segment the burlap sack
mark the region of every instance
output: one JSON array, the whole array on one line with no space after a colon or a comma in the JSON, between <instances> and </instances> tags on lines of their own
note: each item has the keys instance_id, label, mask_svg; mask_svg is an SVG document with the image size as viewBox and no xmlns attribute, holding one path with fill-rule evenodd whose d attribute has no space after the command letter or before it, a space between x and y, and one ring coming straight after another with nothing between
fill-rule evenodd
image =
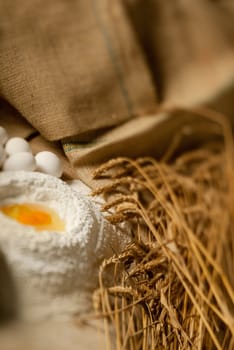
<instances>
[{"instance_id":1,"label":"burlap sack","mask_svg":"<svg viewBox=\"0 0 234 350\"><path fill-rule=\"evenodd\" d=\"M233 120L234 74L234 32L232 24L234 17L234 5L225 1L214 2L208 1L167 1L151 0L147 1L139 0L130 0L125 2L127 12L140 44L145 53L159 96L162 107L184 106L191 107L202 104L226 114ZM193 130L192 134L187 136L185 141L188 146L190 140L196 138L201 141L208 139L210 127L205 120L192 113L179 113L168 115L157 113L151 116L145 114L136 119L128 121L123 125L94 137L91 143L78 139L71 142L63 142L64 151L78 173L82 180L93 187L97 184L91 180L90 174L97 163L113 157L122 156L160 155L166 150L172 139L185 130ZM200 132L196 131L198 123Z\"/></svg>"},{"instance_id":2,"label":"burlap sack","mask_svg":"<svg viewBox=\"0 0 234 350\"><path fill-rule=\"evenodd\" d=\"M225 0L213 1L195 0L183 0L179 1L169 0L165 1L157 0L126 0L129 18L133 25L146 55L154 80L157 84L160 100L167 105L180 104L190 106L191 104L205 102L211 95L216 93L226 86L228 80L233 80L234 70L234 29L233 25L234 15L234 2Z\"/></svg>"},{"instance_id":3,"label":"burlap sack","mask_svg":"<svg viewBox=\"0 0 234 350\"><path fill-rule=\"evenodd\" d=\"M134 33L127 19L120 0L112 3L107 0L98 1L92 0L55 0L51 1L41 0L0 0L1 35L0 48L0 95L25 118L37 130L48 140L57 140L103 128L114 126L126 120L150 110L155 107L156 97L154 88L142 54L135 39Z\"/></svg>"},{"instance_id":4,"label":"burlap sack","mask_svg":"<svg viewBox=\"0 0 234 350\"><path fill-rule=\"evenodd\" d=\"M153 82L159 93L161 105L172 106L179 104L192 106L203 103L226 113L231 117L234 109L232 105L233 95L234 66L232 40L234 36L231 24L233 17L233 6L225 2L183 1L179 2L151 0L106 1L73 1L55 0L49 5L43 0L37 1L37 6L30 0L2 2L1 7L5 17L2 27L3 39L0 45L1 54L0 63L0 78L2 95L15 109L11 109L12 119L16 120L15 127L9 128L17 134L21 124L21 132L31 140L34 152L44 149L50 149L56 152L63 160L66 177L80 177L87 185L96 186L91 179L91 172L98 164L114 156L134 156L146 154L160 155L174 135L191 121L194 125L198 120L195 115L186 116L178 114L170 116L157 113L149 114L156 104ZM22 118L15 114L16 109L35 128L31 130L28 124L22 126ZM59 140L59 143L52 143L48 140ZM39 134L35 138L35 129Z\"/></svg>"}]
</instances>

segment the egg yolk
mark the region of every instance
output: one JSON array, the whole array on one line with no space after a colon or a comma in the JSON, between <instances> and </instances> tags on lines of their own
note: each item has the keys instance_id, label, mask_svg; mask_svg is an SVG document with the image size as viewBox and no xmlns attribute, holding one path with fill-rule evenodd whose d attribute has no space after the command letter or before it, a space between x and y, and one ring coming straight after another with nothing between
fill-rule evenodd
<instances>
[{"instance_id":1,"label":"egg yolk","mask_svg":"<svg viewBox=\"0 0 234 350\"><path fill-rule=\"evenodd\" d=\"M39 230L60 231L58 232L64 231L65 227L64 223L56 212L52 209L38 204L28 203L21 203L19 204L10 204L0 207L0 209L4 214L22 224L32 226Z\"/></svg>"}]
</instances>

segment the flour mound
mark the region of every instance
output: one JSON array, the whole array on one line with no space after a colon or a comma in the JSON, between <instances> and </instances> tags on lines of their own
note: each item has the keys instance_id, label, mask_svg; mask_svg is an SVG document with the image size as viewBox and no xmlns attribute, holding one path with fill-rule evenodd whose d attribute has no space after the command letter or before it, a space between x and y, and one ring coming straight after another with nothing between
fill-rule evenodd
<instances>
[{"instance_id":1,"label":"flour mound","mask_svg":"<svg viewBox=\"0 0 234 350\"><path fill-rule=\"evenodd\" d=\"M0 234L0 246L11 268L15 281L21 306L22 314L30 318L39 318L48 315L69 314L75 312L87 311L90 305L90 294L98 283L98 269L103 259L112 255L114 251L120 250L127 241L127 237L105 220L100 211L90 197L74 190L63 181L51 176L34 172L17 171L0 173L0 205L8 203L33 203L42 204L54 209L65 223L66 227L65 232L37 231L32 227L20 224L0 212L1 229Z\"/></svg>"}]
</instances>

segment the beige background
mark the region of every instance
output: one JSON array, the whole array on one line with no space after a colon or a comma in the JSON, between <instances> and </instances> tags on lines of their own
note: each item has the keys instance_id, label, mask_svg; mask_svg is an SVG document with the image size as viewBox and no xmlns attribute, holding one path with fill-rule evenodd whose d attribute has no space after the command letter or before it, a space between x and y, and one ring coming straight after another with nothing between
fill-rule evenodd
<instances>
[{"instance_id":1,"label":"beige background","mask_svg":"<svg viewBox=\"0 0 234 350\"><path fill-rule=\"evenodd\" d=\"M12 324L0 329L0 349L3 350L93 350L104 350L105 348L103 334L96 329L103 326L94 322L92 326L80 326L68 321L43 321L45 322L32 324Z\"/></svg>"}]
</instances>

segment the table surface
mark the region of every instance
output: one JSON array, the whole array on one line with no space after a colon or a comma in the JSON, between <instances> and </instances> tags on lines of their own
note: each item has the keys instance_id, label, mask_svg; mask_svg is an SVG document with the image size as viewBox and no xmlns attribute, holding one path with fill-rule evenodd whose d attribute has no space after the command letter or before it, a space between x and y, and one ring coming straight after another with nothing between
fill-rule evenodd
<instances>
[{"instance_id":1,"label":"table surface","mask_svg":"<svg viewBox=\"0 0 234 350\"><path fill-rule=\"evenodd\" d=\"M105 345L104 336L102 332L97 329L103 326L101 323L93 323L92 325L86 326L76 325L69 321L47 321L32 324L20 323L11 324L0 328L0 349L3 350L59 350L105 350Z\"/></svg>"}]
</instances>

